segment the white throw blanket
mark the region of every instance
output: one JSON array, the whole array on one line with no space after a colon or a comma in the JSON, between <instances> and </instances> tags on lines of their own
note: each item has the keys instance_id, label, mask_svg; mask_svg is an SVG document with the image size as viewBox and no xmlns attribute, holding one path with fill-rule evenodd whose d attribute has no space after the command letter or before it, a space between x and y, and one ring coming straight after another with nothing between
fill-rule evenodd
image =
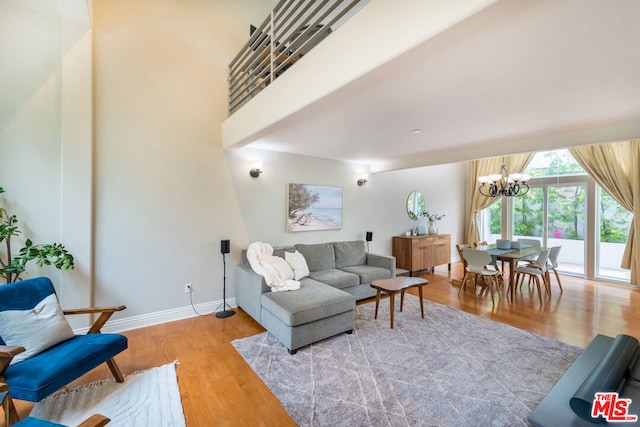
<instances>
[{"instance_id":1,"label":"white throw blanket","mask_svg":"<svg viewBox=\"0 0 640 427\"><path fill-rule=\"evenodd\" d=\"M272 292L295 290L300 289L300 282L293 280L293 273L284 259L273 255L273 247L267 243L255 242L250 244L247 250L247 258L254 272L261 275L265 278L266 284L271 287ZM286 268L283 268L283 261Z\"/></svg>"}]
</instances>

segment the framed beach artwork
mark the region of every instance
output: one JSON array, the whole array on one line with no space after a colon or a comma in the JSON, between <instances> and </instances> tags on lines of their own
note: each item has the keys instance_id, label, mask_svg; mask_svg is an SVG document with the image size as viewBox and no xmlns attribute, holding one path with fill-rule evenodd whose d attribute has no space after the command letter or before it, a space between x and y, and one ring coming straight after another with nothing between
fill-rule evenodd
<instances>
[{"instance_id":1,"label":"framed beach artwork","mask_svg":"<svg viewBox=\"0 0 640 427\"><path fill-rule=\"evenodd\" d=\"M287 209L287 231L292 232L326 230L334 230L342 228L342 188L339 187L289 183L288 186Z\"/></svg>"}]
</instances>

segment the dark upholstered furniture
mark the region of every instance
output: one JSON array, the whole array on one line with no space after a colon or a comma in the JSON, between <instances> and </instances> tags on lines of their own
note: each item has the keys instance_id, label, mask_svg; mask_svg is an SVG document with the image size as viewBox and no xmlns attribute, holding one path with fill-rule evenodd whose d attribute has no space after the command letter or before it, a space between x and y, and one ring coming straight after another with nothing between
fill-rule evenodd
<instances>
[{"instance_id":1,"label":"dark upholstered furniture","mask_svg":"<svg viewBox=\"0 0 640 427\"><path fill-rule=\"evenodd\" d=\"M583 351L557 383L543 399L528 418L529 422L536 427L564 427L591 426L605 421L600 417L596 419L592 418L590 413L595 393L618 391L621 398L632 399L627 413L640 416L640 376L640 364L636 363L639 355L638 341L632 337L620 334L615 338L598 334ZM638 425L638 423L615 422L614 425Z\"/></svg>"},{"instance_id":2,"label":"dark upholstered furniture","mask_svg":"<svg viewBox=\"0 0 640 427\"><path fill-rule=\"evenodd\" d=\"M9 346L0 335L0 382L8 383L10 395L18 399L34 402L39 401L68 384L99 365L106 362L118 382L123 382L124 378L113 358L128 347L127 337L117 334L101 334L100 329L113 313L124 309L124 306L70 310L64 310L63 315L97 313L101 314L86 335L74 335L70 338L56 344L25 360L10 365L13 358L26 349L18 345ZM41 277L0 286L0 312L26 312L33 311L37 304L46 298L56 293L49 278Z\"/></svg>"}]
</instances>

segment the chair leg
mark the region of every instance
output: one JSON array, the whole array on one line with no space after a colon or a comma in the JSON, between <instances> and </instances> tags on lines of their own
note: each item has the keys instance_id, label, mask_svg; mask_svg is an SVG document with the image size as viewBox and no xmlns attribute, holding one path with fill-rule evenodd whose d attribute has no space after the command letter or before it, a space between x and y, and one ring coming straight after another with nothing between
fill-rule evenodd
<instances>
[{"instance_id":1,"label":"chair leg","mask_svg":"<svg viewBox=\"0 0 640 427\"><path fill-rule=\"evenodd\" d=\"M546 294L548 298L551 298L551 292L550 279L550 275L548 271L546 271L543 275L542 273L542 278L545 286Z\"/></svg>"},{"instance_id":2,"label":"chair leg","mask_svg":"<svg viewBox=\"0 0 640 427\"><path fill-rule=\"evenodd\" d=\"M112 358L106 361L106 362L108 366L114 377L118 383L123 383L124 381L124 377L121 372L114 358Z\"/></svg>"},{"instance_id":3,"label":"chair leg","mask_svg":"<svg viewBox=\"0 0 640 427\"><path fill-rule=\"evenodd\" d=\"M463 277L462 282L459 289L458 295L460 295L460 292L464 289L466 289L466 283L468 280L471 274L467 271L465 271L465 273ZM475 284L474 287L475 289Z\"/></svg>"},{"instance_id":4,"label":"chair leg","mask_svg":"<svg viewBox=\"0 0 640 427\"><path fill-rule=\"evenodd\" d=\"M538 275L532 275L531 277L535 279L537 289L538 293L539 299L540 304L542 305L542 299L541 292L540 281L538 277Z\"/></svg>"},{"instance_id":5,"label":"chair leg","mask_svg":"<svg viewBox=\"0 0 640 427\"><path fill-rule=\"evenodd\" d=\"M555 274L560 290L561 293L563 293L563 289L561 283L558 271L554 268L553 269L553 270Z\"/></svg>"},{"instance_id":6,"label":"chair leg","mask_svg":"<svg viewBox=\"0 0 640 427\"><path fill-rule=\"evenodd\" d=\"M494 299L494 295L493 284L492 279L488 276L483 276L483 278L485 283L489 288L491 296L492 301L492 303Z\"/></svg>"},{"instance_id":7,"label":"chair leg","mask_svg":"<svg viewBox=\"0 0 640 427\"><path fill-rule=\"evenodd\" d=\"M4 411L4 416L5 426L11 426L19 421L19 417L16 409L12 399L7 391L0 403Z\"/></svg>"}]
</instances>

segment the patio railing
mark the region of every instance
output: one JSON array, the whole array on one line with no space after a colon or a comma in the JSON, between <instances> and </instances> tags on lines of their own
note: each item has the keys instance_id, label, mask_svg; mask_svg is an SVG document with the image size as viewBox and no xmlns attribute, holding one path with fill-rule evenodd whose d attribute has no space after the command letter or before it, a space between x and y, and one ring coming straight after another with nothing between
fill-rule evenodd
<instances>
[{"instance_id":1,"label":"patio railing","mask_svg":"<svg viewBox=\"0 0 640 427\"><path fill-rule=\"evenodd\" d=\"M262 24L256 28L252 26L249 40L229 65L229 115L231 115L288 69L352 15L357 10L356 6L362 6L369 0L281 0Z\"/></svg>"}]
</instances>

